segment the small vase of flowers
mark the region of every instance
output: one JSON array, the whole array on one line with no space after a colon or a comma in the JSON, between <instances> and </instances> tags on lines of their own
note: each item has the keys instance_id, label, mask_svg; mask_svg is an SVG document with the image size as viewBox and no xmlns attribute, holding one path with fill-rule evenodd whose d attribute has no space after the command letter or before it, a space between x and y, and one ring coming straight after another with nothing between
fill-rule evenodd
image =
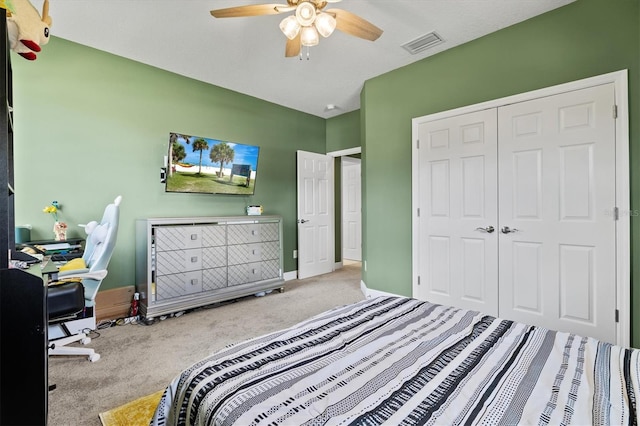
<instances>
[{"instance_id":1,"label":"small vase of flowers","mask_svg":"<svg viewBox=\"0 0 640 426\"><path fill-rule=\"evenodd\" d=\"M54 223L53 230L56 241L66 241L66 234L68 226L65 222L59 220L58 216L58 212L60 209L59 203L57 201L53 201L50 205L44 208L42 212L50 214L54 217Z\"/></svg>"}]
</instances>

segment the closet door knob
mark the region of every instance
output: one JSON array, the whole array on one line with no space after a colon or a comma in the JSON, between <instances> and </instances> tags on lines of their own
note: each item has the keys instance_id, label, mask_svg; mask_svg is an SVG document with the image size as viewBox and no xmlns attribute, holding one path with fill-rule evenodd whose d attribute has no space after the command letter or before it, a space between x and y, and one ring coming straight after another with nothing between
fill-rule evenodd
<instances>
[{"instance_id":1,"label":"closet door knob","mask_svg":"<svg viewBox=\"0 0 640 426\"><path fill-rule=\"evenodd\" d=\"M489 226L485 227L479 227L475 229L477 230L488 233L493 233L495 230L496 229L492 226Z\"/></svg>"},{"instance_id":2,"label":"closet door knob","mask_svg":"<svg viewBox=\"0 0 640 426\"><path fill-rule=\"evenodd\" d=\"M517 232L519 232L519 230L515 228L509 228L508 226L504 226L501 228L501 232L505 234Z\"/></svg>"},{"instance_id":3,"label":"closet door knob","mask_svg":"<svg viewBox=\"0 0 640 426\"><path fill-rule=\"evenodd\" d=\"M309 220L301 219L297 221L299 222L297 223L303 224L307 222L309 222Z\"/></svg>"}]
</instances>

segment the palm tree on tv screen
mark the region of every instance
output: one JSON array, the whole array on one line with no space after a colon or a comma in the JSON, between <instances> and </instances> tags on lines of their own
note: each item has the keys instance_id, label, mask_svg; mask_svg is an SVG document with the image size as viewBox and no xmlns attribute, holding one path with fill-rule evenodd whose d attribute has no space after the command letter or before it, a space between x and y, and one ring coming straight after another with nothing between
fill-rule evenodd
<instances>
[{"instance_id":1,"label":"palm tree on tv screen","mask_svg":"<svg viewBox=\"0 0 640 426\"><path fill-rule=\"evenodd\" d=\"M172 161L173 163L177 163L186 158L186 152L183 146L178 142L174 142L172 145Z\"/></svg>"},{"instance_id":2,"label":"palm tree on tv screen","mask_svg":"<svg viewBox=\"0 0 640 426\"><path fill-rule=\"evenodd\" d=\"M211 161L220 163L219 177L223 177L223 168L225 163L230 163L234 160L235 152L232 147L225 142L221 142L213 147L210 153L210 157Z\"/></svg>"},{"instance_id":3,"label":"palm tree on tv screen","mask_svg":"<svg viewBox=\"0 0 640 426\"><path fill-rule=\"evenodd\" d=\"M202 152L203 151L208 149L209 148L208 144L206 140L202 138L197 138L193 143L193 144L192 148L193 152L199 151L199 170L198 174L201 174Z\"/></svg>"},{"instance_id":4,"label":"palm tree on tv screen","mask_svg":"<svg viewBox=\"0 0 640 426\"><path fill-rule=\"evenodd\" d=\"M180 161L186 157L186 153L183 146L178 142L178 139L181 138L185 140L188 145L190 143L189 138L192 136L170 132L170 138L169 159L170 163L168 169L169 176L173 176L173 163ZM174 154L174 150L179 148L184 155L176 159L176 155Z\"/></svg>"}]
</instances>

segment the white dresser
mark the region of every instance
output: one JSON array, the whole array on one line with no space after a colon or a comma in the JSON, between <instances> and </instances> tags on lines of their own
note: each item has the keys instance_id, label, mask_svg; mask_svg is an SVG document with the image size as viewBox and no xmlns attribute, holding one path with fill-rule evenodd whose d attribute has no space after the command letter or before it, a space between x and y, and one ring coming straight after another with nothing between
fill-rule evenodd
<instances>
[{"instance_id":1,"label":"white dresser","mask_svg":"<svg viewBox=\"0 0 640 426\"><path fill-rule=\"evenodd\" d=\"M151 318L274 289L283 289L282 220L280 216L234 216L230 217L197 217L140 219L136 223L136 289L140 296L140 314L147 318Z\"/></svg>"}]
</instances>

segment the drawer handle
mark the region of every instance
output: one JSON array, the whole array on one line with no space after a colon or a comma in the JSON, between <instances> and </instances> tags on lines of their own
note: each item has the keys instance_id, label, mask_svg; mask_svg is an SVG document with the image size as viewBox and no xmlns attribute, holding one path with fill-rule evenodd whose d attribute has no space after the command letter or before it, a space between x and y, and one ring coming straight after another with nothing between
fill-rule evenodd
<instances>
[{"instance_id":1,"label":"drawer handle","mask_svg":"<svg viewBox=\"0 0 640 426\"><path fill-rule=\"evenodd\" d=\"M191 279L191 285L197 285L198 283L198 279Z\"/></svg>"},{"instance_id":2,"label":"drawer handle","mask_svg":"<svg viewBox=\"0 0 640 426\"><path fill-rule=\"evenodd\" d=\"M254 248L252 251L252 255L255 255L256 254L256 250Z\"/></svg>"},{"instance_id":3,"label":"drawer handle","mask_svg":"<svg viewBox=\"0 0 640 426\"><path fill-rule=\"evenodd\" d=\"M191 262L194 263L198 262L198 258L197 256L193 256L192 258L191 256Z\"/></svg>"},{"instance_id":4,"label":"drawer handle","mask_svg":"<svg viewBox=\"0 0 640 426\"><path fill-rule=\"evenodd\" d=\"M198 236L197 234L191 234L191 240L197 240Z\"/></svg>"},{"instance_id":5,"label":"drawer handle","mask_svg":"<svg viewBox=\"0 0 640 426\"><path fill-rule=\"evenodd\" d=\"M252 269L252 274L254 274L255 276L256 270L254 269Z\"/></svg>"}]
</instances>

